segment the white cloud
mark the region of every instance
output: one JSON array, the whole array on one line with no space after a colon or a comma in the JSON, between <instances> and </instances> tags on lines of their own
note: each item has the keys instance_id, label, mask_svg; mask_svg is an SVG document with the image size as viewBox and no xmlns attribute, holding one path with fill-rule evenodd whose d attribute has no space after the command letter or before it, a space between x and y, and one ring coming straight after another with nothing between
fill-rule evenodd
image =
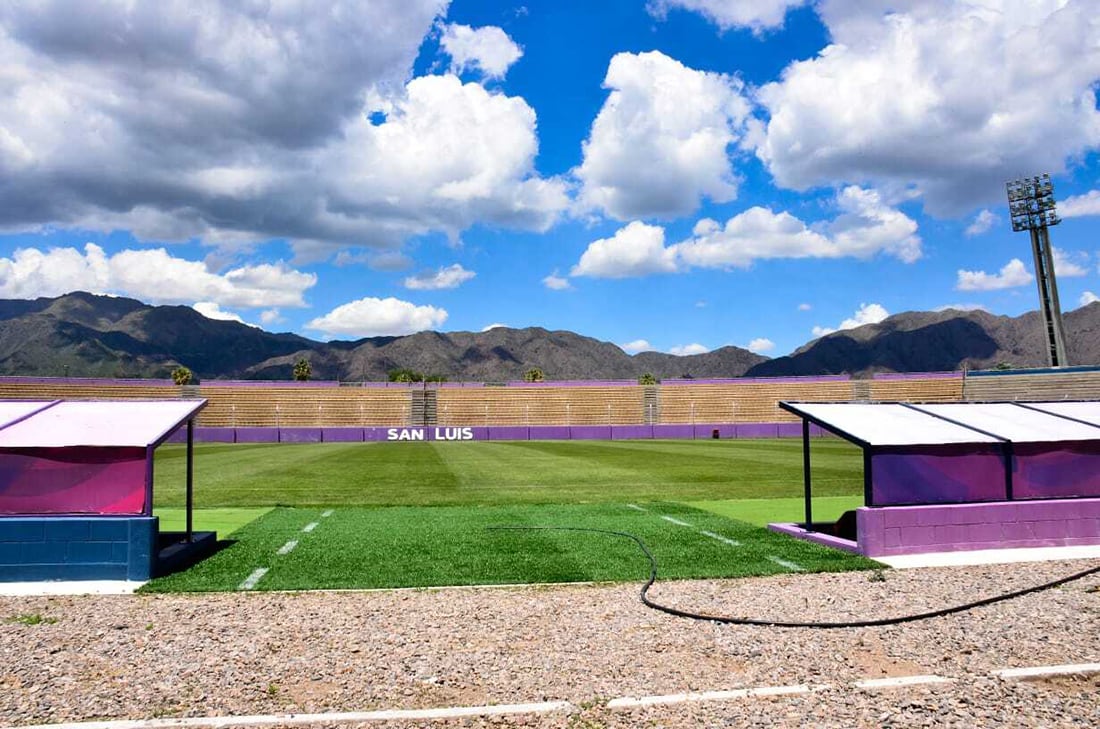
<instances>
[{"instance_id":1,"label":"white cloud","mask_svg":"<svg viewBox=\"0 0 1100 729\"><path fill-rule=\"evenodd\" d=\"M141 240L168 242L193 239L230 248L275 239L289 239L300 261L322 259L351 246L391 251L409 237L435 231L454 237L476 223L535 230L546 230L570 204L565 181L540 177L533 166L538 150L535 113L523 99L492 92L448 74L407 79L423 39L447 0L379 0L367 3L235 3L195 0L188 2L101 2L94 13L74 14L67 3L0 4L0 52L5 70L0 126L0 230L31 231L53 226L100 230L130 229Z\"/></svg>"},{"instance_id":2,"label":"white cloud","mask_svg":"<svg viewBox=\"0 0 1100 729\"><path fill-rule=\"evenodd\" d=\"M316 275L295 270L283 263L240 266L218 274L210 272L204 263L171 256L165 249L124 250L110 256L98 245L87 243L82 252L74 248L56 248L45 251L32 248L17 249L11 258L0 258L0 295L12 298L34 298L40 296L56 296L75 290L131 296L146 302L184 304L200 301L222 306L246 307L305 306L303 294L317 283Z\"/></svg>"},{"instance_id":3,"label":"white cloud","mask_svg":"<svg viewBox=\"0 0 1100 729\"><path fill-rule=\"evenodd\" d=\"M962 291L988 291L1023 286L1032 282L1033 278L1032 274L1028 273L1022 261L1014 258L1008 263L996 274L990 274L983 271L976 271L958 270L956 289Z\"/></svg>"},{"instance_id":4,"label":"white cloud","mask_svg":"<svg viewBox=\"0 0 1100 729\"><path fill-rule=\"evenodd\" d=\"M1052 246L1055 274L1059 277L1082 277L1088 275L1088 254L1083 252L1071 252Z\"/></svg>"},{"instance_id":5,"label":"white cloud","mask_svg":"<svg viewBox=\"0 0 1100 729\"><path fill-rule=\"evenodd\" d=\"M557 269L553 273L543 278L542 282L547 289L559 291L573 288L567 278L559 276Z\"/></svg>"},{"instance_id":6,"label":"white cloud","mask_svg":"<svg viewBox=\"0 0 1100 729\"><path fill-rule=\"evenodd\" d=\"M982 209L976 216L969 226L965 230L966 237L973 237L987 233L998 220L997 216L987 209Z\"/></svg>"},{"instance_id":7,"label":"white cloud","mask_svg":"<svg viewBox=\"0 0 1100 729\"><path fill-rule=\"evenodd\" d=\"M415 290L432 290L453 289L476 276L475 272L464 269L461 265L456 263L448 267L441 268L436 271L424 271L414 276L408 277L404 280L404 287Z\"/></svg>"},{"instance_id":8,"label":"white cloud","mask_svg":"<svg viewBox=\"0 0 1100 729\"><path fill-rule=\"evenodd\" d=\"M788 10L806 4L807 0L648 0L646 8L657 19L664 19L670 9L676 8L699 13L723 30L738 28L747 28L758 34L764 30L778 28L782 26Z\"/></svg>"},{"instance_id":9,"label":"white cloud","mask_svg":"<svg viewBox=\"0 0 1100 729\"><path fill-rule=\"evenodd\" d=\"M216 302L197 302L191 307L207 318L215 320L221 320L232 321L243 324L248 324L238 314L228 311L222 310Z\"/></svg>"},{"instance_id":10,"label":"white cloud","mask_svg":"<svg viewBox=\"0 0 1100 729\"><path fill-rule=\"evenodd\" d=\"M285 320L278 309L268 309L260 312L260 320L263 325L267 326L283 322Z\"/></svg>"},{"instance_id":11,"label":"white cloud","mask_svg":"<svg viewBox=\"0 0 1100 729\"><path fill-rule=\"evenodd\" d=\"M1069 218L1100 215L1100 190L1092 190L1082 195L1071 196L1062 201L1057 202L1056 209L1061 218Z\"/></svg>"},{"instance_id":12,"label":"white cloud","mask_svg":"<svg viewBox=\"0 0 1100 729\"><path fill-rule=\"evenodd\" d=\"M798 305L798 311L808 311L812 310L812 306L808 303L802 303Z\"/></svg>"},{"instance_id":13,"label":"white cloud","mask_svg":"<svg viewBox=\"0 0 1100 729\"><path fill-rule=\"evenodd\" d=\"M676 271L674 251L664 246L664 228L634 221L619 230L610 238L596 240L587 247L577 264L571 269L570 276L588 276L602 278L618 278L643 276L654 273L668 273Z\"/></svg>"},{"instance_id":14,"label":"white cloud","mask_svg":"<svg viewBox=\"0 0 1100 729\"><path fill-rule=\"evenodd\" d=\"M1084 306L1100 301L1100 296L1098 296L1094 293L1090 291L1084 291L1079 300L1079 305Z\"/></svg>"},{"instance_id":15,"label":"white cloud","mask_svg":"<svg viewBox=\"0 0 1100 729\"><path fill-rule=\"evenodd\" d=\"M776 344L771 340L766 338L757 338L750 341L746 348L750 351L759 354L773 350Z\"/></svg>"},{"instance_id":16,"label":"white cloud","mask_svg":"<svg viewBox=\"0 0 1100 729\"><path fill-rule=\"evenodd\" d=\"M448 319L448 313L443 309L430 306L419 306L391 297L384 299L367 297L337 307L330 312L307 323L306 328L323 332L332 336L340 335L354 337L399 336L439 328Z\"/></svg>"},{"instance_id":17,"label":"white cloud","mask_svg":"<svg viewBox=\"0 0 1100 729\"><path fill-rule=\"evenodd\" d=\"M695 307L698 308L706 308L708 305L707 301L703 300L699 300L695 302Z\"/></svg>"},{"instance_id":18,"label":"white cloud","mask_svg":"<svg viewBox=\"0 0 1100 729\"><path fill-rule=\"evenodd\" d=\"M620 345L620 348L626 352L632 354L636 354L645 351L654 351L655 348L646 339L639 339Z\"/></svg>"},{"instance_id":19,"label":"white cloud","mask_svg":"<svg viewBox=\"0 0 1100 729\"><path fill-rule=\"evenodd\" d=\"M503 79L509 69L523 54L522 50L500 27L488 26L477 28L459 24L448 24L443 27L443 32L440 41L442 48L453 60L453 72L459 73L465 70L479 69L487 78Z\"/></svg>"},{"instance_id":20,"label":"white cloud","mask_svg":"<svg viewBox=\"0 0 1100 729\"><path fill-rule=\"evenodd\" d=\"M921 257L921 245L916 222L901 212L884 204L877 192L851 186L839 192L835 201L842 212L834 220L812 227L786 212L775 213L763 207L753 207L728 220L724 227L712 220L705 219L696 224L693 237L672 247L680 261L692 266L703 267L747 267L755 260L777 258L832 258L844 256L867 258L882 251L909 263Z\"/></svg>"},{"instance_id":21,"label":"white cloud","mask_svg":"<svg viewBox=\"0 0 1100 729\"><path fill-rule=\"evenodd\" d=\"M696 209L704 197L720 203L735 199L738 185L726 150L738 140L750 108L742 94L743 84L734 77L691 69L658 51L638 54L619 53L612 58L603 85L611 91L597 116L583 147L584 160L574 173L581 183L579 205L584 210L602 210L617 219L682 216Z\"/></svg>"},{"instance_id":22,"label":"white cloud","mask_svg":"<svg viewBox=\"0 0 1100 729\"><path fill-rule=\"evenodd\" d=\"M866 304L862 303L852 317L845 319L835 328L817 326L813 327L812 332L815 337L819 337L836 332L856 328L868 324L878 323L889 317L889 312L882 306L876 303Z\"/></svg>"},{"instance_id":23,"label":"white cloud","mask_svg":"<svg viewBox=\"0 0 1100 729\"><path fill-rule=\"evenodd\" d=\"M509 325L502 323L492 323L480 329L482 333L487 332L493 329L500 328L510 328Z\"/></svg>"},{"instance_id":24,"label":"white cloud","mask_svg":"<svg viewBox=\"0 0 1100 729\"><path fill-rule=\"evenodd\" d=\"M1004 182L1023 170L1064 171L1066 162L1100 145L1100 118L1094 85L1100 76L1100 18L1093 1L1069 0L1029 3L995 0L962 3L951 0L853 2L849 0L828 0L818 6L832 43L812 59L790 63L778 81L760 87L757 97L769 118L753 137L759 156L781 186L798 189L851 182L918 191L932 212L957 214L974 205L1003 200Z\"/></svg>"},{"instance_id":25,"label":"white cloud","mask_svg":"<svg viewBox=\"0 0 1100 729\"><path fill-rule=\"evenodd\" d=\"M669 353L678 356L684 356L702 354L711 351L705 346L698 343L693 343L689 344L670 347Z\"/></svg>"}]
</instances>

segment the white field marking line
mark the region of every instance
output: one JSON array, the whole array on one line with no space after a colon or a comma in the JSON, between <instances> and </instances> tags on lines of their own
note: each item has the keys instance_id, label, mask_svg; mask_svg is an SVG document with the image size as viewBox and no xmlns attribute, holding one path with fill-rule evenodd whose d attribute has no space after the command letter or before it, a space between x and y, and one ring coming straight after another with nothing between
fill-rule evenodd
<instances>
[{"instance_id":1,"label":"white field marking line","mask_svg":"<svg viewBox=\"0 0 1100 729\"><path fill-rule=\"evenodd\" d=\"M324 518L330 517L334 512L334 510L332 509L328 509L321 514L321 517Z\"/></svg>"},{"instance_id":2,"label":"white field marking line","mask_svg":"<svg viewBox=\"0 0 1100 729\"><path fill-rule=\"evenodd\" d=\"M1084 664L1069 664L1020 668L1012 668L996 670L991 673L1001 679L1010 680L1050 677L1064 675L1084 675L1100 673L1100 663L1088 663Z\"/></svg>"},{"instance_id":3,"label":"white field marking line","mask_svg":"<svg viewBox=\"0 0 1100 729\"><path fill-rule=\"evenodd\" d=\"M631 503L629 503L624 505L632 509L643 512L648 512L648 510L638 505Z\"/></svg>"},{"instance_id":4,"label":"white field marking line","mask_svg":"<svg viewBox=\"0 0 1100 729\"><path fill-rule=\"evenodd\" d=\"M750 688L721 691L698 692L638 697L624 697L611 700L606 704L609 709L625 709L652 706L696 702L733 700L747 698L804 694L823 689L828 686L811 686L803 684L799 685Z\"/></svg>"},{"instance_id":5,"label":"white field marking line","mask_svg":"<svg viewBox=\"0 0 1100 729\"><path fill-rule=\"evenodd\" d=\"M320 524L317 522L311 522L305 526L302 530L302 532L307 533L312 532Z\"/></svg>"},{"instance_id":6,"label":"white field marking line","mask_svg":"<svg viewBox=\"0 0 1100 729\"><path fill-rule=\"evenodd\" d=\"M805 568L798 564L787 560L772 556L768 556L769 560L792 571L799 572L804 572Z\"/></svg>"},{"instance_id":7,"label":"white field marking line","mask_svg":"<svg viewBox=\"0 0 1100 729\"><path fill-rule=\"evenodd\" d=\"M290 540L280 548L277 552L278 555L285 555L291 552L298 544L298 540Z\"/></svg>"},{"instance_id":8,"label":"white field marking line","mask_svg":"<svg viewBox=\"0 0 1100 729\"><path fill-rule=\"evenodd\" d=\"M855 687L859 689L868 689L897 688L918 685L953 683L955 679L932 675L909 676L862 680L855 683Z\"/></svg>"},{"instance_id":9,"label":"white field marking line","mask_svg":"<svg viewBox=\"0 0 1100 729\"><path fill-rule=\"evenodd\" d=\"M238 586L238 590L250 590L254 589L259 581L270 569L262 567L256 569Z\"/></svg>"},{"instance_id":10,"label":"white field marking line","mask_svg":"<svg viewBox=\"0 0 1100 729\"><path fill-rule=\"evenodd\" d=\"M706 530L700 530L700 533L706 536L719 541L731 546L741 546L741 542L734 540Z\"/></svg>"},{"instance_id":11,"label":"white field marking line","mask_svg":"<svg viewBox=\"0 0 1100 729\"><path fill-rule=\"evenodd\" d=\"M681 526L690 528L694 528L691 524L667 515L660 515L660 518L671 523Z\"/></svg>"},{"instance_id":12,"label":"white field marking line","mask_svg":"<svg viewBox=\"0 0 1100 729\"><path fill-rule=\"evenodd\" d=\"M404 720L419 721L441 719L526 714L540 714L573 709L573 705L565 701L535 703L455 707L417 710L384 710L360 712L204 717L171 718L136 720L101 721L22 726L18 729L162 729L196 727L212 727L216 729L224 727L276 725L280 726L322 723L344 723Z\"/></svg>"}]
</instances>

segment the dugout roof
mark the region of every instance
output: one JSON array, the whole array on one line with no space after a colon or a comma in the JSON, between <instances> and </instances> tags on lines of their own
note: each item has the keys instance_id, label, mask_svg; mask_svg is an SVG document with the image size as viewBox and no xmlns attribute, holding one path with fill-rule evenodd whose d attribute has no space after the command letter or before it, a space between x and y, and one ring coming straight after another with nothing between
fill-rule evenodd
<instances>
[{"instance_id":1,"label":"dugout roof","mask_svg":"<svg viewBox=\"0 0 1100 729\"><path fill-rule=\"evenodd\" d=\"M57 401L52 403L0 402L0 448L130 447L154 447L161 444L168 436L205 406L208 401L200 399L171 401Z\"/></svg>"},{"instance_id":2,"label":"dugout roof","mask_svg":"<svg viewBox=\"0 0 1100 729\"><path fill-rule=\"evenodd\" d=\"M781 402L782 408L864 447L924 446L974 444L1079 442L1100 440L1100 402L1066 403L961 403L939 404L793 403Z\"/></svg>"}]
</instances>

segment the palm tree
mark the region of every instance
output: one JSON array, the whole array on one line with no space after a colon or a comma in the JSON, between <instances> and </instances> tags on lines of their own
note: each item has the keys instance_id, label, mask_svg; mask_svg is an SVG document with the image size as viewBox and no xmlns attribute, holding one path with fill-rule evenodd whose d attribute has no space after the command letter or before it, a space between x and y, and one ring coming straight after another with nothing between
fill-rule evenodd
<instances>
[{"instance_id":1,"label":"palm tree","mask_svg":"<svg viewBox=\"0 0 1100 729\"><path fill-rule=\"evenodd\" d=\"M540 368L536 367L527 370L524 374L524 381L531 383L539 383L544 381L544 373Z\"/></svg>"},{"instance_id":2,"label":"palm tree","mask_svg":"<svg viewBox=\"0 0 1100 729\"><path fill-rule=\"evenodd\" d=\"M655 376L651 373L644 373L639 377L638 382L639 385L655 385L659 383Z\"/></svg>"},{"instance_id":3,"label":"palm tree","mask_svg":"<svg viewBox=\"0 0 1100 729\"><path fill-rule=\"evenodd\" d=\"M193 372L188 368L181 365L173 370L171 373L171 378L176 385L183 386L189 385L193 379Z\"/></svg>"},{"instance_id":4,"label":"palm tree","mask_svg":"<svg viewBox=\"0 0 1100 729\"><path fill-rule=\"evenodd\" d=\"M312 373L312 367L309 361L305 358L301 358L294 364L293 371L293 378L297 381L307 381L311 379Z\"/></svg>"}]
</instances>

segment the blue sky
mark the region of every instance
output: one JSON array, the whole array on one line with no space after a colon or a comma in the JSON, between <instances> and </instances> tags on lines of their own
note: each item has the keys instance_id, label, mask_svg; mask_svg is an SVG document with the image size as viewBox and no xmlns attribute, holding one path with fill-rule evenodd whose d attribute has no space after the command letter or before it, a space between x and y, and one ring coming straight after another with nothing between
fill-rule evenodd
<instances>
[{"instance_id":1,"label":"blue sky","mask_svg":"<svg viewBox=\"0 0 1100 729\"><path fill-rule=\"evenodd\" d=\"M1051 172L1064 222L1052 230L1063 309L1075 309L1100 295L1100 46L1095 0L937 2L929 0L627 0L506 3L468 0L373 0L369 2L85 2L80 14L62 0L0 7L0 297L24 299L87 290L193 307L206 314L321 339L404 334L420 330L479 331L492 325L571 330L637 351L700 352L732 344L777 357L826 332L880 320L889 314L956 306L1015 316L1036 307L1029 237L1011 232L1003 190L1007 179Z\"/></svg>"}]
</instances>

